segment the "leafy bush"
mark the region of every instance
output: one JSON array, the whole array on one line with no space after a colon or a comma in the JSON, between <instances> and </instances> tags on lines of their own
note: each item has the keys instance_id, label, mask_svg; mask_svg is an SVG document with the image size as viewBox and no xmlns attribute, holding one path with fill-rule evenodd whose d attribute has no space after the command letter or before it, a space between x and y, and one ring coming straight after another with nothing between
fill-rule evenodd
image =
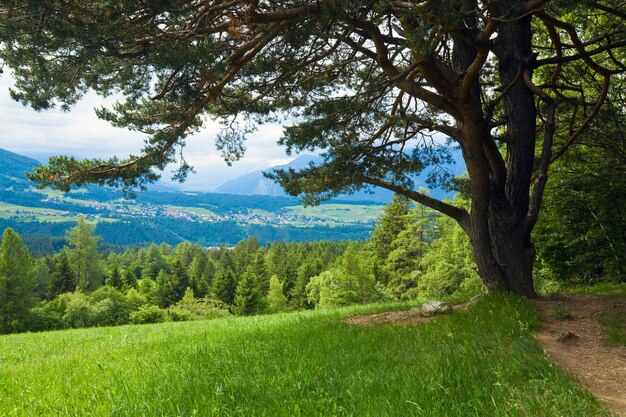
<instances>
[{"instance_id":1,"label":"leafy bush","mask_svg":"<svg viewBox=\"0 0 626 417\"><path fill-rule=\"evenodd\" d=\"M80 292L75 292L73 293L69 293L62 295L67 298L67 302L64 314L63 314L62 319L65 326L74 328L89 327L95 325L94 311L86 296Z\"/></svg>"},{"instance_id":2,"label":"leafy bush","mask_svg":"<svg viewBox=\"0 0 626 417\"><path fill-rule=\"evenodd\" d=\"M128 323L131 307L125 297L120 291L113 287L105 285L89 295L89 300L92 304L94 324L99 326L106 325L118 325Z\"/></svg>"},{"instance_id":3,"label":"leafy bush","mask_svg":"<svg viewBox=\"0 0 626 417\"><path fill-rule=\"evenodd\" d=\"M167 321L168 315L166 310L154 305L142 305L138 310L131 313L130 316L130 322L134 324L138 324L161 323Z\"/></svg>"},{"instance_id":4,"label":"leafy bush","mask_svg":"<svg viewBox=\"0 0 626 417\"><path fill-rule=\"evenodd\" d=\"M230 315L227 304L219 300L208 298L199 299L194 297L191 289L187 288L183 297L178 303L168 309L168 313L172 321L203 320L222 317Z\"/></svg>"},{"instance_id":5,"label":"leafy bush","mask_svg":"<svg viewBox=\"0 0 626 417\"><path fill-rule=\"evenodd\" d=\"M64 328L64 324L62 318L62 312L59 311L59 303L54 301L49 302L45 301L44 302L30 310L27 320L27 327L28 331L36 332L43 331L56 330Z\"/></svg>"}]
</instances>

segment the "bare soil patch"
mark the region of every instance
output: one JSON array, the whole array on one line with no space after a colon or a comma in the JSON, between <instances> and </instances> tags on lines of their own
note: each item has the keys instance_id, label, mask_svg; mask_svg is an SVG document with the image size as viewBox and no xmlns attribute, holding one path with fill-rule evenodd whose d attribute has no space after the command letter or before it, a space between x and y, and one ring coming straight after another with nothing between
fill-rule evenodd
<instances>
[{"instance_id":1,"label":"bare soil patch","mask_svg":"<svg viewBox=\"0 0 626 417\"><path fill-rule=\"evenodd\" d=\"M367 314L352 316L345 319L345 323L364 326L371 326L391 324L415 324L427 321L431 318L422 316L421 309L419 308L413 308L409 310L387 312L372 314Z\"/></svg>"},{"instance_id":2,"label":"bare soil patch","mask_svg":"<svg viewBox=\"0 0 626 417\"><path fill-rule=\"evenodd\" d=\"M603 329L598 321L599 316L606 312L618 312L626 321L626 299L612 297L608 295L563 295L547 298L537 299L536 304L544 319L544 324L541 332L537 334L537 340L552 361L581 382L614 412L620 415L626 415L626 347L609 347L605 346Z\"/></svg>"},{"instance_id":3,"label":"bare soil patch","mask_svg":"<svg viewBox=\"0 0 626 417\"><path fill-rule=\"evenodd\" d=\"M355 315L345 319L345 323L364 326L389 325L407 325L422 323L428 321L437 316L445 313L426 314L421 307L416 307L409 310L385 312L372 314ZM452 310L464 310L470 305L478 301L482 297L478 296L473 298L469 301L461 304L451 305Z\"/></svg>"}]
</instances>

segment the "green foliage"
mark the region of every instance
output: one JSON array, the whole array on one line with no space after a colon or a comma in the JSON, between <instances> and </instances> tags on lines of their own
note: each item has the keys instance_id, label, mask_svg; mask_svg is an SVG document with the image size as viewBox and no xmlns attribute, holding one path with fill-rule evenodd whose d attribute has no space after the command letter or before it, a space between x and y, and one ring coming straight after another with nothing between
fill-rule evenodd
<instances>
[{"instance_id":1,"label":"green foliage","mask_svg":"<svg viewBox=\"0 0 626 417\"><path fill-rule=\"evenodd\" d=\"M392 250L392 243L402 231L406 229L409 220L407 216L410 209L410 200L398 194L394 194L392 202L384 208L384 214L378 220L376 228L372 233L371 244L374 251L379 260L386 260Z\"/></svg>"},{"instance_id":2,"label":"green foliage","mask_svg":"<svg viewBox=\"0 0 626 417\"><path fill-rule=\"evenodd\" d=\"M123 282L123 287L129 289L138 289L138 281L137 277L133 271L133 270L129 268L124 273L122 278Z\"/></svg>"},{"instance_id":3,"label":"green foliage","mask_svg":"<svg viewBox=\"0 0 626 417\"><path fill-rule=\"evenodd\" d=\"M552 168L544 199L544 208L532 237L537 248L539 264L538 272L545 280L558 282L564 286L589 285L601 282L626 282L626 235L623 227L626 222L626 141L625 116L623 108L603 111L579 144Z\"/></svg>"},{"instance_id":4,"label":"green foliage","mask_svg":"<svg viewBox=\"0 0 626 417\"><path fill-rule=\"evenodd\" d=\"M117 264L114 264L110 271L106 280L106 284L119 290L125 285L125 280L119 267Z\"/></svg>"},{"instance_id":5,"label":"green foliage","mask_svg":"<svg viewBox=\"0 0 626 417\"><path fill-rule=\"evenodd\" d=\"M138 309L142 306L148 303L148 298L134 288L129 288L124 296L129 307L130 311L134 311Z\"/></svg>"},{"instance_id":6,"label":"green foliage","mask_svg":"<svg viewBox=\"0 0 626 417\"><path fill-rule=\"evenodd\" d=\"M52 301L45 301L39 305L32 308L29 313L27 327L29 331L36 332L55 330L63 329L65 327L63 321L63 313L60 304L60 299L58 298Z\"/></svg>"},{"instance_id":7,"label":"green foliage","mask_svg":"<svg viewBox=\"0 0 626 417\"><path fill-rule=\"evenodd\" d=\"M88 296L89 300L92 305L95 323L99 326L108 325L118 325L128 323L131 306L124 294L114 287L106 285L99 288Z\"/></svg>"},{"instance_id":8,"label":"green foliage","mask_svg":"<svg viewBox=\"0 0 626 417\"><path fill-rule=\"evenodd\" d=\"M142 259L142 265L141 278L150 278L154 280L156 279L158 274L162 271L169 272L169 268L158 245L152 243L148 248L143 254Z\"/></svg>"},{"instance_id":9,"label":"green foliage","mask_svg":"<svg viewBox=\"0 0 626 417\"><path fill-rule=\"evenodd\" d=\"M288 309L287 298L284 293L284 285L275 274L270 278L269 285L269 291L267 295L268 309L271 313L276 313L285 311Z\"/></svg>"},{"instance_id":10,"label":"green foliage","mask_svg":"<svg viewBox=\"0 0 626 417\"><path fill-rule=\"evenodd\" d=\"M390 244L390 251L384 261L384 267L388 272L388 286L396 298L416 298L418 294L418 282L422 273L421 268L422 259L429 249L430 243L433 239L433 224L435 220L432 211L420 205L405 214L404 226Z\"/></svg>"},{"instance_id":11,"label":"green foliage","mask_svg":"<svg viewBox=\"0 0 626 417\"><path fill-rule=\"evenodd\" d=\"M130 314L130 322L134 324L142 324L161 323L166 321L168 317L166 310L154 305L143 305L136 311Z\"/></svg>"},{"instance_id":12,"label":"green foliage","mask_svg":"<svg viewBox=\"0 0 626 417\"><path fill-rule=\"evenodd\" d=\"M0 333L10 333L24 330L29 310L34 305L37 298L36 293L37 285L33 261L19 236L12 229L6 228L3 233L0 248Z\"/></svg>"},{"instance_id":13,"label":"green foliage","mask_svg":"<svg viewBox=\"0 0 626 417\"><path fill-rule=\"evenodd\" d=\"M88 223L83 217L79 217L77 226L68 231L66 238L69 245L68 255L69 261L77 280L77 288L83 291L88 292L93 291L100 286L103 276L103 272L99 257L97 250L99 239L93 235L94 227Z\"/></svg>"},{"instance_id":14,"label":"green foliage","mask_svg":"<svg viewBox=\"0 0 626 417\"><path fill-rule=\"evenodd\" d=\"M139 291L148 301L150 303L155 305L159 303L159 295L157 291L157 287L155 281L146 277L145 279L138 280L138 287Z\"/></svg>"},{"instance_id":15,"label":"green foliage","mask_svg":"<svg viewBox=\"0 0 626 417\"><path fill-rule=\"evenodd\" d=\"M48 268L48 264L46 258L40 258L35 260L34 267L34 273L36 284L36 292L39 299L42 300L46 297L50 283L50 272Z\"/></svg>"},{"instance_id":16,"label":"green foliage","mask_svg":"<svg viewBox=\"0 0 626 417\"><path fill-rule=\"evenodd\" d=\"M225 317L230 315L227 305L221 301L208 298L196 298L192 290L189 287L180 301L168 309L168 313L172 319L172 321L203 320Z\"/></svg>"},{"instance_id":17,"label":"green foliage","mask_svg":"<svg viewBox=\"0 0 626 417\"><path fill-rule=\"evenodd\" d=\"M605 336L605 344L609 346L613 346L626 347L626 319L624 316L623 312L617 311L605 311L600 314L598 320L603 328Z\"/></svg>"},{"instance_id":18,"label":"green foliage","mask_svg":"<svg viewBox=\"0 0 626 417\"><path fill-rule=\"evenodd\" d=\"M237 284L234 273L229 267L228 269L218 271L213 281L211 291L212 297L221 301L230 306L234 301Z\"/></svg>"},{"instance_id":19,"label":"green foliage","mask_svg":"<svg viewBox=\"0 0 626 417\"><path fill-rule=\"evenodd\" d=\"M252 268L246 268L237 285L233 306L233 312L238 315L249 315L257 313L259 311L260 303L260 296L257 283Z\"/></svg>"},{"instance_id":20,"label":"green foliage","mask_svg":"<svg viewBox=\"0 0 626 417\"><path fill-rule=\"evenodd\" d=\"M47 299L51 300L61 294L74 291L77 286L77 280L73 270L70 266L69 260L66 251L63 251L56 257L55 262L54 271L51 276L50 283L47 294Z\"/></svg>"},{"instance_id":21,"label":"green foliage","mask_svg":"<svg viewBox=\"0 0 626 417\"><path fill-rule=\"evenodd\" d=\"M436 298L457 293L472 295L482 292L482 283L477 273L471 245L468 237L458 225L451 219L441 216L438 221L439 237L431 246L429 250L424 256L420 264L422 272L419 277L418 290L424 297Z\"/></svg>"},{"instance_id":22,"label":"green foliage","mask_svg":"<svg viewBox=\"0 0 626 417\"><path fill-rule=\"evenodd\" d=\"M297 278L291 296L291 305L297 309L313 307L308 301L306 288L309 283L311 278L321 273L324 268L323 262L318 255L315 254L304 259L303 263L297 268ZM271 282L270 284L270 291L271 289Z\"/></svg>"},{"instance_id":23,"label":"green foliage","mask_svg":"<svg viewBox=\"0 0 626 417\"><path fill-rule=\"evenodd\" d=\"M168 274L161 270L158 275L156 280L158 297L160 306L165 308L178 302L182 298L190 284L187 272L181 261L177 258L174 262L171 268L172 272Z\"/></svg>"},{"instance_id":24,"label":"green foliage","mask_svg":"<svg viewBox=\"0 0 626 417\"><path fill-rule=\"evenodd\" d=\"M311 279L306 288L308 301L317 307L322 308L360 303L366 303L388 299L389 295L382 286L376 283L369 262L365 257L369 256L367 252L358 252L357 246L350 242L341 258L338 259L336 267L325 271Z\"/></svg>"}]
</instances>

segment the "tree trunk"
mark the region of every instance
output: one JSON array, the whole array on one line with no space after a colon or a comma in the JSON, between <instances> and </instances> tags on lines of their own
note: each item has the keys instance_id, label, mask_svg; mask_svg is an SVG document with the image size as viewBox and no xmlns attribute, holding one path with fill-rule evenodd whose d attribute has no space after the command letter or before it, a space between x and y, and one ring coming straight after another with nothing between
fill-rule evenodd
<instances>
[{"instance_id":1,"label":"tree trunk","mask_svg":"<svg viewBox=\"0 0 626 417\"><path fill-rule=\"evenodd\" d=\"M516 221L512 212L508 209L492 205L489 210L488 221L488 233L484 233L482 230L478 233L471 232L470 237L473 246L479 274L483 280L487 292L493 292L510 291L531 298L536 296L533 285L532 272L535 255L535 251L530 238L530 233Z\"/></svg>"},{"instance_id":2,"label":"tree trunk","mask_svg":"<svg viewBox=\"0 0 626 417\"><path fill-rule=\"evenodd\" d=\"M537 296L533 288L532 271L535 253L530 237L532 227L524 224L529 208L530 185L534 160L536 133L536 112L534 95L525 85L523 75L532 57L530 18L511 18L524 15L527 1L522 0L499 3L499 15L509 17L499 25L495 51L501 83L504 89L504 108L507 118L507 148L505 160L500 154L489 128L490 117L477 110L482 108L480 97L473 91L463 111L462 129L464 134L462 148L470 179L472 203L469 225L464 227L472 243L479 273L488 292L509 291L529 297ZM459 69L468 68L472 55L468 50L470 46L460 42L457 53Z\"/></svg>"}]
</instances>

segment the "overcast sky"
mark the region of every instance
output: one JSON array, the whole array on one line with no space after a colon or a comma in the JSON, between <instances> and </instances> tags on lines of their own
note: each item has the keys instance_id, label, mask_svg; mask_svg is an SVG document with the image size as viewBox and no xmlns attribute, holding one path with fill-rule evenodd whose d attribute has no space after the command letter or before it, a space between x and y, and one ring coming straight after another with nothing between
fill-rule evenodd
<instances>
[{"instance_id":1,"label":"overcast sky","mask_svg":"<svg viewBox=\"0 0 626 417\"><path fill-rule=\"evenodd\" d=\"M140 133L112 127L108 122L99 120L94 113L94 108L112 103L94 94L89 94L68 113L57 110L37 112L10 99L8 89L13 81L6 70L0 77L0 147L44 162L48 156L59 154L71 155L80 158L106 158L116 155L122 158L131 153L138 154L143 144L144 136ZM259 131L251 135L246 145L247 149L245 157L231 167L227 166L215 149L214 141L217 130L216 125L208 125L205 129L198 134L188 138L184 154L187 162L194 166L197 174L191 174L181 188L188 190L211 190L226 181L252 171L286 163L294 158L286 156L284 149L275 144L283 129L278 125L263 125ZM165 174L163 178L169 181L169 175Z\"/></svg>"}]
</instances>

